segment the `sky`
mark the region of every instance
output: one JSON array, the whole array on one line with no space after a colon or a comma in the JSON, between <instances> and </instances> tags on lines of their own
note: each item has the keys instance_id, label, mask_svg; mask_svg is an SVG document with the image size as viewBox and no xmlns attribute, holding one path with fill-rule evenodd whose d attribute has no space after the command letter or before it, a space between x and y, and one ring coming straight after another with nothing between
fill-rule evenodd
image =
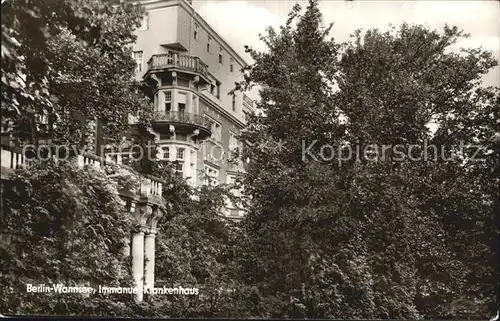
<instances>
[{"instance_id":1,"label":"sky","mask_svg":"<svg viewBox=\"0 0 500 321\"><path fill-rule=\"evenodd\" d=\"M455 45L455 49L462 47L482 47L493 52L495 57L500 60L500 5L498 1L466 1L462 0L444 1L405 1L401 0L381 1L358 0L354 1L332 0L319 0L320 8L326 24L334 23L331 35L339 42L348 40L353 31L360 28L364 29L377 28L383 31L388 29L390 24L397 26L403 22L423 24L433 29L442 29L445 23L456 26L470 34L470 38L461 41ZM298 2L304 9L307 5L307 1L284 0L256 0L252 1L238 0L223 1L219 0L193 0L193 6L198 12L247 62L252 63L249 55L244 52L244 44L263 51L265 47L259 39L259 33L265 34L266 27L271 26L277 28L285 23L288 14L293 6ZM500 86L500 69L498 67L483 78L484 84L489 85Z\"/></svg>"}]
</instances>

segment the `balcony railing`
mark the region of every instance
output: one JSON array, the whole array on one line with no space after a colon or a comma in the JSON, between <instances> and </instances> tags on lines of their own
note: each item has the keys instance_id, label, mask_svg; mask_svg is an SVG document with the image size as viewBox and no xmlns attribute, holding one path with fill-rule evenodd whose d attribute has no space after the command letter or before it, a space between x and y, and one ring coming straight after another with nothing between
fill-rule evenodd
<instances>
[{"instance_id":1,"label":"balcony railing","mask_svg":"<svg viewBox=\"0 0 500 321\"><path fill-rule=\"evenodd\" d=\"M197 57L190 56L176 53L167 53L163 54L157 54L152 56L148 62L148 69L150 70L154 69L169 68L176 68L188 70L196 72L206 76L208 73L208 66L202 61Z\"/></svg>"},{"instance_id":2,"label":"balcony railing","mask_svg":"<svg viewBox=\"0 0 500 321\"><path fill-rule=\"evenodd\" d=\"M174 111L168 112L155 112L153 116L153 121L158 121L173 122L180 123L191 124L199 126L206 128L210 130L211 128L211 122L207 119L202 116L197 114L184 112Z\"/></svg>"},{"instance_id":3,"label":"balcony railing","mask_svg":"<svg viewBox=\"0 0 500 321\"><path fill-rule=\"evenodd\" d=\"M37 161L35 160L30 160L23 156L22 153L6 149L2 145L1 150L1 166L11 169L15 169L23 167L29 167ZM140 184L139 193L142 195L147 196L151 195L162 196L162 183L160 179L151 176L149 177L143 177ZM106 160L98 156L90 154L84 154L76 156L76 162L79 167L83 167L87 165L99 168L104 164L109 164L114 162ZM54 156L54 160L58 159ZM123 167L127 166L121 165Z\"/></svg>"}]
</instances>

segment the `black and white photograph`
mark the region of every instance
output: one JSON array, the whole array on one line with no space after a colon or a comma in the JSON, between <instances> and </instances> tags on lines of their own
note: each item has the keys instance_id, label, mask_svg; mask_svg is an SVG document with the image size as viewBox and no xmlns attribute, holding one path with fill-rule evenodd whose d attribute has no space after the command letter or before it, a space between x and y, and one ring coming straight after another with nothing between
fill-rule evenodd
<instances>
[{"instance_id":1,"label":"black and white photograph","mask_svg":"<svg viewBox=\"0 0 500 321\"><path fill-rule=\"evenodd\" d=\"M498 320L500 303L500 1L468 0L1 0L1 114L0 317L46 318L211 319Z\"/></svg>"}]
</instances>

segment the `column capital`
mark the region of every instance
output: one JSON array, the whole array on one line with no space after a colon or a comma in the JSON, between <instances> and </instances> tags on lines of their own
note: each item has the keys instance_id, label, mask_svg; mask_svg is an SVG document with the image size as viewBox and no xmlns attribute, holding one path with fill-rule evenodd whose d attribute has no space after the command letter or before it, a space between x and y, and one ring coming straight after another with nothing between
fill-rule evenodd
<instances>
[{"instance_id":1,"label":"column capital","mask_svg":"<svg viewBox=\"0 0 500 321\"><path fill-rule=\"evenodd\" d=\"M135 209L133 213L134 218L135 218L137 223L142 226L146 226L148 224L146 224L153 212L152 206L149 205L145 203L138 203L135 207Z\"/></svg>"},{"instance_id":2,"label":"column capital","mask_svg":"<svg viewBox=\"0 0 500 321\"><path fill-rule=\"evenodd\" d=\"M153 207L149 206L152 208L152 212L147 221L147 226L151 228L156 230L157 224L161 217L163 217L163 211L160 207L156 206Z\"/></svg>"}]
</instances>

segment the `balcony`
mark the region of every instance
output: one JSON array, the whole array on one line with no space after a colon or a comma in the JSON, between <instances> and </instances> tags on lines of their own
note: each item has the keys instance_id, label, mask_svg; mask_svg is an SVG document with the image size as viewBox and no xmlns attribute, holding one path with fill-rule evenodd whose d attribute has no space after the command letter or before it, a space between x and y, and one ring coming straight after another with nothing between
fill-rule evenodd
<instances>
[{"instance_id":1,"label":"balcony","mask_svg":"<svg viewBox=\"0 0 500 321\"><path fill-rule=\"evenodd\" d=\"M211 136L211 122L202 116L197 114L178 111L172 111L168 112L157 112L153 113L152 126L157 132L171 132L170 124L174 126L176 132L180 132L188 134L192 134L196 135L198 139L205 139Z\"/></svg>"},{"instance_id":2,"label":"balcony","mask_svg":"<svg viewBox=\"0 0 500 321\"><path fill-rule=\"evenodd\" d=\"M182 54L176 53L171 52L171 53L160 54L156 54L151 57L148 62L148 73L152 71L160 71L170 69L174 69L199 74L205 77L208 77L208 66L202 61L197 57L190 56Z\"/></svg>"},{"instance_id":3,"label":"balcony","mask_svg":"<svg viewBox=\"0 0 500 321\"><path fill-rule=\"evenodd\" d=\"M22 154L22 150L19 148L10 148L1 146L1 158L2 180L8 180L13 170L24 167L26 168L34 165L39 161L35 159L28 159ZM155 202L159 204L163 202L161 199L162 195L162 188L164 181L161 179L156 177L142 175L139 189L135 193L140 197L147 197L152 198ZM93 154L83 153L76 156L75 161L77 166L83 168L86 166L91 166L96 168L115 163ZM117 164L121 167L129 170L133 170L125 165ZM52 156L53 161L58 161L58 157ZM121 195L125 197L130 195Z\"/></svg>"}]
</instances>

